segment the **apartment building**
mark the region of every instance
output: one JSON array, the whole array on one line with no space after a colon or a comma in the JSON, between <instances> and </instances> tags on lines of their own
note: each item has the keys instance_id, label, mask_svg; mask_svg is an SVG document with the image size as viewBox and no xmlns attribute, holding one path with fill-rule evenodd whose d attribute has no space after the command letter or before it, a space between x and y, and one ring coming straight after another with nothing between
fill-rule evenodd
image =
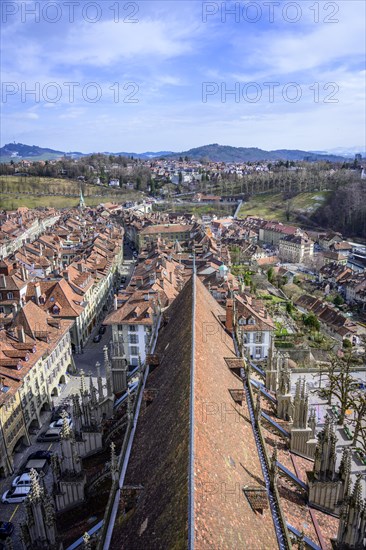
<instances>
[{"instance_id":1,"label":"apartment building","mask_svg":"<svg viewBox=\"0 0 366 550\"><path fill-rule=\"evenodd\" d=\"M279 256L282 261L288 262L301 263L304 259L313 257L314 251L314 242L308 238L298 235L288 235L279 239Z\"/></svg>"},{"instance_id":2,"label":"apartment building","mask_svg":"<svg viewBox=\"0 0 366 550\"><path fill-rule=\"evenodd\" d=\"M245 347L245 355L253 359L260 360L266 358L271 344L271 338L275 328L274 322L267 312L262 302L253 298L249 295L244 295L235 294L234 299L228 299L226 303L226 329L231 332L234 330L236 334L238 342Z\"/></svg>"},{"instance_id":3,"label":"apartment building","mask_svg":"<svg viewBox=\"0 0 366 550\"><path fill-rule=\"evenodd\" d=\"M2 328L1 333L2 344L0 354L0 373L2 390L0 394L0 423L7 454L0 463L0 469L6 475L12 466L12 456L18 444L29 442L28 435L34 429L38 429L42 424L42 413L52 407L52 398L58 396L67 379L67 373L73 370L73 362L71 350L70 327L73 321L61 319L54 319L30 300L17 314L13 322L6 328Z\"/></svg>"},{"instance_id":4,"label":"apartment building","mask_svg":"<svg viewBox=\"0 0 366 550\"><path fill-rule=\"evenodd\" d=\"M53 226L59 220L60 216L55 210L51 208L40 211L34 210L30 210L26 207L19 207L16 211L7 213L6 219L1 221L0 228L0 257L5 258L15 252L26 242L32 242L40 235L45 232L48 228Z\"/></svg>"}]
</instances>

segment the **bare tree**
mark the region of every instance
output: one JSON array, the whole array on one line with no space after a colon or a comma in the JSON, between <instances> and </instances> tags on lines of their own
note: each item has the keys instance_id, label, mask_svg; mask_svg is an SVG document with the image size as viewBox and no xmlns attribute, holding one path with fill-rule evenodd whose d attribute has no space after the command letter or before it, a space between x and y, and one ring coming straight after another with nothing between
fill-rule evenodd
<instances>
[{"instance_id":1,"label":"bare tree","mask_svg":"<svg viewBox=\"0 0 366 550\"><path fill-rule=\"evenodd\" d=\"M356 391L352 397L352 401L351 406L354 411L354 418L350 421L354 426L354 433L353 438L352 445L356 446L360 446L366 455L366 395L365 391L360 390Z\"/></svg>"},{"instance_id":2,"label":"bare tree","mask_svg":"<svg viewBox=\"0 0 366 550\"><path fill-rule=\"evenodd\" d=\"M356 388L357 382L351 372L352 360L351 354L348 354L343 357L332 356L328 370L326 374L329 383L324 387L316 390L318 394L321 398L327 399L330 405L333 397L339 401L340 407L340 414L338 417L338 424L343 425L347 409L352 407L354 403L354 393Z\"/></svg>"}]
</instances>

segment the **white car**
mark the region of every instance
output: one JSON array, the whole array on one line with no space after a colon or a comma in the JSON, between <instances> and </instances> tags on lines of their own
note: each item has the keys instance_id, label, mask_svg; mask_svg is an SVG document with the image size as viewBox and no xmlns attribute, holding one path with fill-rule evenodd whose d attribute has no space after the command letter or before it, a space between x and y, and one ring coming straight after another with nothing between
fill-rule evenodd
<instances>
[{"instance_id":1,"label":"white car","mask_svg":"<svg viewBox=\"0 0 366 550\"><path fill-rule=\"evenodd\" d=\"M16 477L15 478L12 483L12 487L19 487L30 486L31 484L31 479L29 473L23 473L23 474Z\"/></svg>"},{"instance_id":2,"label":"white car","mask_svg":"<svg viewBox=\"0 0 366 550\"><path fill-rule=\"evenodd\" d=\"M25 487L20 487L12 488L5 492L2 497L2 503L8 503L10 504L15 503L19 503L23 502L28 495L32 487L28 486L23 486Z\"/></svg>"},{"instance_id":3,"label":"white car","mask_svg":"<svg viewBox=\"0 0 366 550\"><path fill-rule=\"evenodd\" d=\"M49 426L50 429L59 428L61 429L63 425L63 419L61 418L56 421L52 422ZM68 424L72 429L73 422L72 424L72 420L69 416L67 419Z\"/></svg>"}]
</instances>

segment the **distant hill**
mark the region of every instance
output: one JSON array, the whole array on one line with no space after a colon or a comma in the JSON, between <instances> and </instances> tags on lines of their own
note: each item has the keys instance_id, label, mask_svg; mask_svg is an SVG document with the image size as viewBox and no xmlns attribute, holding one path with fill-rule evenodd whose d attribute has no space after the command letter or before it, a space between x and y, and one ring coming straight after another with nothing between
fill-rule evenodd
<instances>
[{"instance_id":1,"label":"distant hill","mask_svg":"<svg viewBox=\"0 0 366 550\"><path fill-rule=\"evenodd\" d=\"M118 156L124 156L128 157L132 156L135 158L147 159L168 156L175 154L174 152L170 151L161 151L157 152L153 152L133 153L135 152L129 153L125 152L113 153L109 153Z\"/></svg>"},{"instance_id":2,"label":"distant hill","mask_svg":"<svg viewBox=\"0 0 366 550\"><path fill-rule=\"evenodd\" d=\"M344 160L344 156L323 152L311 152L299 150L289 150L285 149L281 150L268 151L257 148L250 148L226 146L215 144L211 144L180 152L175 152L167 151L135 153L121 152L116 153L104 152L103 154L110 155L131 157L144 159L161 158L177 158L186 156L193 160L197 160L204 159L210 161L233 163L238 162L273 161L283 160L296 161L302 160L311 161L324 160L322 161L340 162ZM9 162L23 159L36 161L39 160L53 160L65 156L75 158L79 158L93 153L69 152L64 152L32 145L27 145L19 143L9 143L0 148L0 162Z\"/></svg>"},{"instance_id":3,"label":"distant hill","mask_svg":"<svg viewBox=\"0 0 366 550\"><path fill-rule=\"evenodd\" d=\"M338 162L344 161L344 157L338 155L328 154L322 154L298 150L289 150L285 149L281 150L267 151L257 148L251 148L224 146L217 144L213 144L191 149L180 153L175 153L168 156L176 158L180 156L186 156L192 159L205 159L211 161L232 163L241 162L270 161L286 160L293 161L305 160L308 161L316 161L321 160L325 161Z\"/></svg>"},{"instance_id":4,"label":"distant hill","mask_svg":"<svg viewBox=\"0 0 366 550\"><path fill-rule=\"evenodd\" d=\"M3 162L15 161L23 159L36 161L39 160L51 160L58 159L66 154L64 152L55 150L48 148L44 148L34 145L27 145L19 143L9 143L0 148L0 160ZM73 153L67 153L67 155L75 157L82 156L82 153L77 152Z\"/></svg>"},{"instance_id":5,"label":"distant hill","mask_svg":"<svg viewBox=\"0 0 366 550\"><path fill-rule=\"evenodd\" d=\"M75 158L79 158L84 156L88 156L93 153L69 152L60 151L33 145L27 145L19 143L9 143L0 148L0 162L9 162L23 159L36 161L41 160L53 160L65 156ZM109 155L122 156L146 159L160 157L173 154L173 151L164 151L136 153L132 152L119 152L115 153L111 152L104 152L101 154Z\"/></svg>"}]
</instances>

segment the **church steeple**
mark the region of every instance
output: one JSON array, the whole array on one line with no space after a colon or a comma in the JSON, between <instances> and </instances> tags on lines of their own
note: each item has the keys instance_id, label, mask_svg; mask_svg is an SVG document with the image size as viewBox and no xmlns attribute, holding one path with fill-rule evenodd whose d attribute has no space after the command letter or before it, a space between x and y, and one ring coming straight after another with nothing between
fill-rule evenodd
<instances>
[{"instance_id":1,"label":"church steeple","mask_svg":"<svg viewBox=\"0 0 366 550\"><path fill-rule=\"evenodd\" d=\"M83 194L81 184L80 186L80 194L79 207L80 209L84 209L86 206Z\"/></svg>"}]
</instances>

